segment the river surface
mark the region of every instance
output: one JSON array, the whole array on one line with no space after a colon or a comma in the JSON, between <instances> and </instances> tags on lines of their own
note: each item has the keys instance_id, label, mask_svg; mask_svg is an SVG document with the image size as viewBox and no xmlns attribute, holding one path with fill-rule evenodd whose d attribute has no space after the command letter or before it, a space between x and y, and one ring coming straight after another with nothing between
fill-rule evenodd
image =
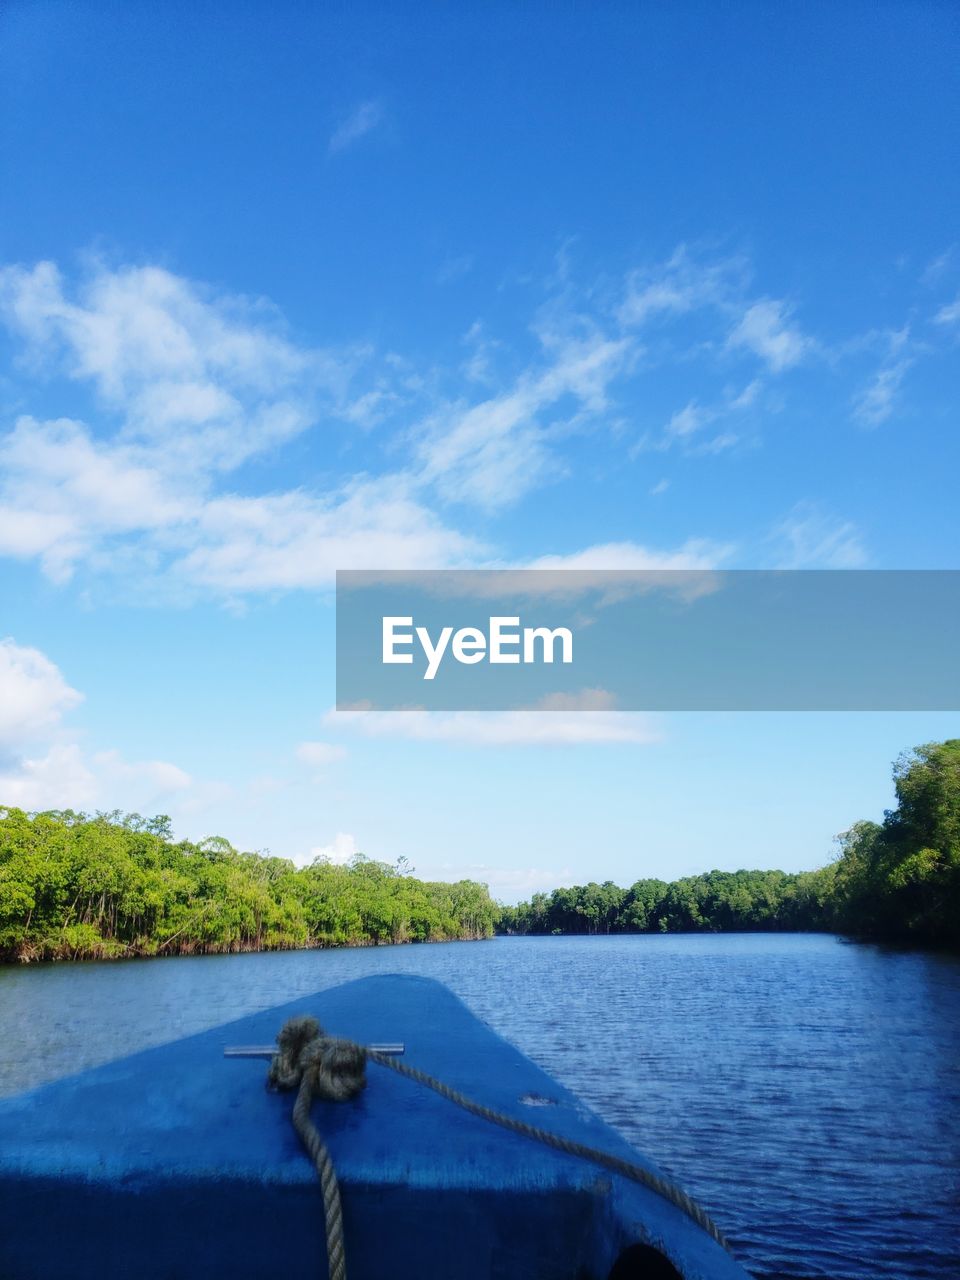
<instances>
[{"instance_id":1,"label":"river surface","mask_svg":"<svg viewBox=\"0 0 960 1280\"><path fill-rule=\"evenodd\" d=\"M0 1092L9 1093L368 973L401 972L436 977L461 996L474 1011L588 1103L704 1203L727 1233L745 1266L765 1278L828 1277L832 1280L960 1280L960 959L844 944L830 936L796 934L499 939L490 942L0 968Z\"/></svg>"}]
</instances>

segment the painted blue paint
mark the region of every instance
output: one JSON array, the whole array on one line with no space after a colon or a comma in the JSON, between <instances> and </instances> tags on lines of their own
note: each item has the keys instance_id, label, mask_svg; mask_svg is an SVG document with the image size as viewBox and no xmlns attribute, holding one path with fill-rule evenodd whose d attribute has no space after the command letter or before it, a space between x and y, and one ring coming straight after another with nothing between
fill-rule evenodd
<instances>
[{"instance_id":1,"label":"painted blue paint","mask_svg":"<svg viewBox=\"0 0 960 1280\"><path fill-rule=\"evenodd\" d=\"M287 1016L308 1011L329 1031L365 1042L404 1041L407 1060L480 1101L578 1140L654 1167L571 1094L479 1021L440 983L412 976L382 976L359 980L0 1101L0 1275L5 1280L39 1280L134 1275L140 1280L206 1275L236 1279L280 1276L313 1280L326 1273L319 1185L290 1125L291 1095L266 1091L264 1061L223 1058L226 1044L270 1043ZM623 1249L637 1242L651 1243L667 1255L687 1280L745 1280L745 1271L685 1216L650 1191L477 1119L415 1084L371 1063L366 1091L352 1103L315 1105L315 1117L330 1146L342 1184L349 1276L354 1280L385 1276L423 1280L522 1277L604 1279ZM531 1108L524 1096L553 1101Z\"/></svg>"}]
</instances>

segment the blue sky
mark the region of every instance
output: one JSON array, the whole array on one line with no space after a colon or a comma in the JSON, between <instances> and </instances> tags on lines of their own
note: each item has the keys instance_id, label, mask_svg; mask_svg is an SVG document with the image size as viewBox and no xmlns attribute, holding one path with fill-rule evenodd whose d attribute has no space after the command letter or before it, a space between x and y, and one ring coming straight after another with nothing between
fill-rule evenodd
<instances>
[{"instance_id":1,"label":"blue sky","mask_svg":"<svg viewBox=\"0 0 960 1280\"><path fill-rule=\"evenodd\" d=\"M716 866L815 866L830 856L833 834L890 803L889 761L903 748L959 730L951 715L633 716L607 711L547 716L338 717L333 712L333 570L477 566L953 568L958 566L960 247L955 75L960 21L951 5L350 6L8 4L0 21L0 408L0 803L169 812L182 835L225 834L239 844L308 860L316 850L410 858L422 875L483 877L506 900L562 881L684 874Z\"/></svg>"}]
</instances>

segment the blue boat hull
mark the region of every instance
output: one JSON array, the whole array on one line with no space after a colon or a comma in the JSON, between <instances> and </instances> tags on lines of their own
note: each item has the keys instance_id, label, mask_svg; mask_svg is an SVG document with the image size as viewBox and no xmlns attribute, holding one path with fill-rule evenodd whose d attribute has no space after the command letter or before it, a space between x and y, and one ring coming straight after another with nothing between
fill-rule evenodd
<instances>
[{"instance_id":1,"label":"blue boat hull","mask_svg":"<svg viewBox=\"0 0 960 1280\"><path fill-rule=\"evenodd\" d=\"M408 1061L494 1109L657 1170L580 1102L476 1018L442 985L425 979L389 976L360 980L0 1101L0 1276L5 1280L79 1280L128 1275L143 1280L177 1280L202 1274L244 1280L278 1276L314 1280L327 1274L323 1217L317 1178L290 1124L291 1096L264 1089L265 1062L223 1058L226 1044L270 1043L288 1016L311 1012L330 1033L365 1042L403 1041ZM686 1280L746 1280L746 1272L711 1237L679 1210L648 1189L472 1116L411 1081L370 1063L367 1089L351 1103L316 1103L312 1113L332 1152L342 1187L348 1280L433 1280L530 1277L585 1280L678 1274ZM658 1272L657 1254L673 1266Z\"/></svg>"}]
</instances>

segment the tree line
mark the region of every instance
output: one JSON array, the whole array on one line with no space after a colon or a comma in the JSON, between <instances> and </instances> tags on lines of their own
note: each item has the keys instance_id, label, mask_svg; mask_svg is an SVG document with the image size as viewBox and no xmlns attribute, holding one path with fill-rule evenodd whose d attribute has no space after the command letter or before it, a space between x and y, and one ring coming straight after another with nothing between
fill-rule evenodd
<instances>
[{"instance_id":1,"label":"tree line","mask_svg":"<svg viewBox=\"0 0 960 1280\"><path fill-rule=\"evenodd\" d=\"M535 894L530 901L502 909L498 930L516 934L598 934L694 931L832 931L868 939L960 948L960 739L924 745L900 757L893 768L897 807L885 813L883 822L859 821L839 838L839 857L819 870L794 874L777 871L711 872L671 882L642 878L625 890L608 881Z\"/></svg>"},{"instance_id":2,"label":"tree line","mask_svg":"<svg viewBox=\"0 0 960 1280\"><path fill-rule=\"evenodd\" d=\"M7 960L105 958L480 938L492 936L499 910L485 886L467 879L456 883L429 883L412 876L403 858L393 866L358 855L345 867L320 859L300 869L287 859L239 851L219 836L196 843L172 838L169 819L115 813L90 816L69 811L28 814L17 808L0 808L0 958Z\"/></svg>"},{"instance_id":3,"label":"tree line","mask_svg":"<svg viewBox=\"0 0 960 1280\"><path fill-rule=\"evenodd\" d=\"M812 872L793 875L778 871L740 871L732 872L714 871L668 883L659 879L641 879L624 889L610 881L572 886L534 895L530 901L501 910L499 931L517 934L588 934L753 931L803 931L824 928L824 872Z\"/></svg>"},{"instance_id":4,"label":"tree line","mask_svg":"<svg viewBox=\"0 0 960 1280\"><path fill-rule=\"evenodd\" d=\"M938 946L960 947L960 739L920 746L893 766L897 805L880 822L860 821L841 836L838 858L815 872L715 871L678 880L640 879L625 890L608 881L544 892L515 907L494 903L487 886L467 879L454 884L418 880L402 858L393 866L358 855L345 867L320 859L301 869L286 859L239 851L219 836L196 843L173 839L169 819L115 813L90 816L67 811L35 813L0 806L0 959L19 960L156 955L484 938L494 934L598 934L703 931L829 930L859 937Z\"/></svg>"}]
</instances>

